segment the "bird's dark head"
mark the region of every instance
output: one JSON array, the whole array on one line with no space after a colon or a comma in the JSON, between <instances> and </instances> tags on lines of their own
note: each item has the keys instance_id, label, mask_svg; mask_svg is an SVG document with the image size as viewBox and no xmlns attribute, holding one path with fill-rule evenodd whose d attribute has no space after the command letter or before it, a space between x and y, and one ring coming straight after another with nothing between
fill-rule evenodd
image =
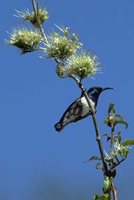
<instances>
[{"instance_id":1,"label":"bird's dark head","mask_svg":"<svg viewBox=\"0 0 134 200\"><path fill-rule=\"evenodd\" d=\"M98 98L100 94L104 91L110 89L114 89L110 87L91 87L87 92L88 95L92 98L93 98L94 102L95 100L97 104L97 102Z\"/></svg>"}]
</instances>

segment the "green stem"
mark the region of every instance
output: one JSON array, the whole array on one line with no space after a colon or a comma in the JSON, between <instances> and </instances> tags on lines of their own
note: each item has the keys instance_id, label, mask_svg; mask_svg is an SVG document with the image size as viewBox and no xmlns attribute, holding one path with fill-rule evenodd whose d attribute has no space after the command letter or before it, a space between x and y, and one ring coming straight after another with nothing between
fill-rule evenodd
<instances>
[{"instance_id":1,"label":"green stem","mask_svg":"<svg viewBox=\"0 0 134 200\"><path fill-rule=\"evenodd\" d=\"M111 156L113 148L114 140L114 126L112 126L111 129L111 134L110 138L111 136L110 141L110 156ZM111 192L113 196L113 200L117 200L117 191L114 185L113 178L112 181L112 185ZM111 158L110 165L110 171L112 171L113 167L114 166L115 169L114 163L113 165L113 158L112 160Z\"/></svg>"},{"instance_id":2,"label":"green stem","mask_svg":"<svg viewBox=\"0 0 134 200\"><path fill-rule=\"evenodd\" d=\"M114 141L114 127L112 125L111 129L110 142L110 157L112 157L112 153ZM111 159L110 162L110 172L113 168L113 159Z\"/></svg>"}]
</instances>

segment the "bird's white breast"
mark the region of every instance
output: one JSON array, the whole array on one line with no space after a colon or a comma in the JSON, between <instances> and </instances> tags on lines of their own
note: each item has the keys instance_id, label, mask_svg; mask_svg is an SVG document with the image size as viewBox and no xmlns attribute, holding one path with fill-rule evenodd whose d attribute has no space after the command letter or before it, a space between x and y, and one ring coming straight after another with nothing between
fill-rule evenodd
<instances>
[{"instance_id":1,"label":"bird's white breast","mask_svg":"<svg viewBox=\"0 0 134 200\"><path fill-rule=\"evenodd\" d=\"M81 100L81 102L83 106L82 114L80 115L84 116L89 113L90 109L87 101L85 97L82 97ZM95 111L94 108L95 104L89 97L89 100L93 110Z\"/></svg>"}]
</instances>

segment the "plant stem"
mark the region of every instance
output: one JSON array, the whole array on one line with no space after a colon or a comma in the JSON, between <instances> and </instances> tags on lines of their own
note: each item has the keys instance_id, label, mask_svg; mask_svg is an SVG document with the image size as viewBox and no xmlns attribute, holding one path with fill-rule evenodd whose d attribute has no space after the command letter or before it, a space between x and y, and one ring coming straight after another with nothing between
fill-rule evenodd
<instances>
[{"instance_id":1,"label":"plant stem","mask_svg":"<svg viewBox=\"0 0 134 200\"><path fill-rule=\"evenodd\" d=\"M117 200L117 191L115 187L113 181L112 184L112 188L113 200Z\"/></svg>"},{"instance_id":2,"label":"plant stem","mask_svg":"<svg viewBox=\"0 0 134 200\"><path fill-rule=\"evenodd\" d=\"M113 142L114 138L113 139L114 135L114 129L115 128L111 127L111 131L110 142L110 157L111 155L113 146ZM110 167L111 167L111 166L110 165Z\"/></svg>"},{"instance_id":3,"label":"plant stem","mask_svg":"<svg viewBox=\"0 0 134 200\"><path fill-rule=\"evenodd\" d=\"M32 0L33 12L34 10L35 17L37 21L39 29L41 34L44 39L44 43L47 44L48 44L48 41L46 35L42 26L40 22L40 20L38 16L39 7L38 2L37 4L35 0Z\"/></svg>"},{"instance_id":4,"label":"plant stem","mask_svg":"<svg viewBox=\"0 0 134 200\"><path fill-rule=\"evenodd\" d=\"M39 6L37 2L36 4L36 0L32 0L32 4L34 13L35 13L35 17L37 21L39 29L40 32L44 40L44 42L47 46L48 42L47 37L41 23L40 22L40 18L39 20L38 14ZM54 59L57 64L60 62L56 59ZM44 49L39 49L42 50Z\"/></svg>"},{"instance_id":5,"label":"plant stem","mask_svg":"<svg viewBox=\"0 0 134 200\"><path fill-rule=\"evenodd\" d=\"M124 161L125 161L124 157L123 159L121 159L118 163L114 164L112 168L110 169L114 169L115 168L119 165Z\"/></svg>"},{"instance_id":6,"label":"plant stem","mask_svg":"<svg viewBox=\"0 0 134 200\"><path fill-rule=\"evenodd\" d=\"M110 140L110 158L111 156L110 165L110 171L112 171L114 165L112 157L112 153L114 141L114 128L112 125L111 129Z\"/></svg>"},{"instance_id":7,"label":"plant stem","mask_svg":"<svg viewBox=\"0 0 134 200\"><path fill-rule=\"evenodd\" d=\"M75 81L78 85L85 97L87 101L91 111L91 114L95 130L96 134L96 140L98 143L99 150L100 152L101 158L103 165L103 169L104 175L107 175L108 169L107 165L105 161L103 147L102 142L100 136L99 130L96 118L94 109L92 108L88 95L81 82L76 76L72 75L70 75L71 78L75 80Z\"/></svg>"},{"instance_id":8,"label":"plant stem","mask_svg":"<svg viewBox=\"0 0 134 200\"><path fill-rule=\"evenodd\" d=\"M110 155L111 157L114 142L114 126L111 126L111 134L110 138L111 136L110 141ZM112 187L111 192L113 196L113 200L117 200L117 191L114 185L113 180L112 178ZM110 162L110 171L112 171L113 167L115 168L113 164L113 159L111 159Z\"/></svg>"}]
</instances>

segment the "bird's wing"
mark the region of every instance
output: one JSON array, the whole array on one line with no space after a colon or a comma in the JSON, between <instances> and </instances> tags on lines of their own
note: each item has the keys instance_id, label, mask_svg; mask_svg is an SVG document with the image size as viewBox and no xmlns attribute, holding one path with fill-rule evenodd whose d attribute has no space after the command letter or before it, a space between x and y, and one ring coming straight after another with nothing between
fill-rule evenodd
<instances>
[{"instance_id":1,"label":"bird's wing","mask_svg":"<svg viewBox=\"0 0 134 200\"><path fill-rule=\"evenodd\" d=\"M74 122L78 120L80 116L80 114L83 108L82 104L80 100L80 98L79 98L71 104L64 113L60 121L63 125L66 124L71 123L69 122Z\"/></svg>"}]
</instances>

